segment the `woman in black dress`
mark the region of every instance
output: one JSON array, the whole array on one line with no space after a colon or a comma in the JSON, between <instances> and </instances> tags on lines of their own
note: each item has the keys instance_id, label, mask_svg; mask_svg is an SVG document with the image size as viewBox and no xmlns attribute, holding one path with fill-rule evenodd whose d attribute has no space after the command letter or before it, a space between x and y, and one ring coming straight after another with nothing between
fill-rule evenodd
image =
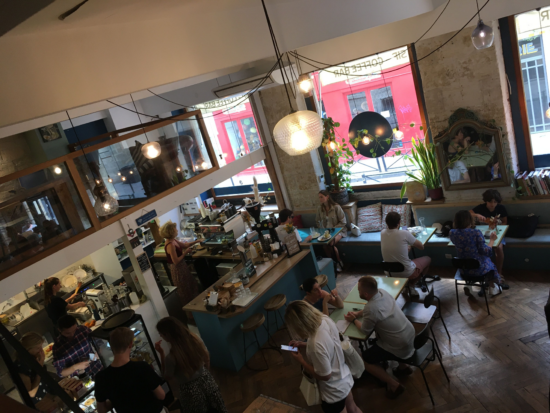
<instances>
[{"instance_id":1,"label":"woman in black dress","mask_svg":"<svg viewBox=\"0 0 550 413\"><path fill-rule=\"evenodd\" d=\"M60 280L56 277L52 277L45 280L44 285L44 303L48 315L52 321L56 329L57 327L57 323L60 318L66 315L68 310L73 310L87 305L83 302L81 302L70 304L71 302L77 294L76 292L65 300L55 295L61 290L61 285Z\"/></svg>"}]
</instances>

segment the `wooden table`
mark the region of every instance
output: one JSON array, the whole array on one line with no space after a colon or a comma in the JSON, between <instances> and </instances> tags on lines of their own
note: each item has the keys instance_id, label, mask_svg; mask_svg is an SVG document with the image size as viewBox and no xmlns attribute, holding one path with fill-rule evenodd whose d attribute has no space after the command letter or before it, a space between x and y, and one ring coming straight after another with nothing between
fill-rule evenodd
<instances>
[{"instance_id":1,"label":"wooden table","mask_svg":"<svg viewBox=\"0 0 550 413\"><path fill-rule=\"evenodd\" d=\"M333 321L337 322L344 319L344 315L351 311L362 311L367 301L360 298L357 285L355 285L344 301L344 308L334 310L330 316ZM386 291L396 299L400 295L408 280L407 278L400 278L388 277L374 276L378 283L378 288ZM367 339L366 335L359 329L355 325L355 323L351 323L346 330L344 334L353 339L359 340L363 341Z\"/></svg>"},{"instance_id":2,"label":"wooden table","mask_svg":"<svg viewBox=\"0 0 550 413\"><path fill-rule=\"evenodd\" d=\"M307 411L303 409L269 397L267 396L261 395L252 402L244 412L245 413L295 413Z\"/></svg>"},{"instance_id":3,"label":"wooden table","mask_svg":"<svg viewBox=\"0 0 550 413\"><path fill-rule=\"evenodd\" d=\"M344 227L339 227L337 228L318 228L321 236L325 233L326 230L333 231L331 234L331 238L326 241L319 241L315 238L307 242L302 242L301 245L325 245L329 243L333 238L345 229ZM309 229L298 229L300 236L303 240L310 236Z\"/></svg>"},{"instance_id":4,"label":"wooden table","mask_svg":"<svg viewBox=\"0 0 550 413\"><path fill-rule=\"evenodd\" d=\"M425 246L425 244L429 241L436 231L436 228L428 227L425 228L426 234L421 233L417 234L416 239L420 241L421 241L422 245Z\"/></svg>"},{"instance_id":5,"label":"wooden table","mask_svg":"<svg viewBox=\"0 0 550 413\"><path fill-rule=\"evenodd\" d=\"M508 230L509 226L507 225L498 225L497 228L498 232L497 234L498 236L493 245L493 248L498 247L504 238L505 235ZM476 225L476 229L479 229L484 235L485 231L489 230L489 226L487 225ZM484 238L487 245L490 241L490 238ZM448 247L454 247L455 245L451 242L449 242Z\"/></svg>"}]
</instances>

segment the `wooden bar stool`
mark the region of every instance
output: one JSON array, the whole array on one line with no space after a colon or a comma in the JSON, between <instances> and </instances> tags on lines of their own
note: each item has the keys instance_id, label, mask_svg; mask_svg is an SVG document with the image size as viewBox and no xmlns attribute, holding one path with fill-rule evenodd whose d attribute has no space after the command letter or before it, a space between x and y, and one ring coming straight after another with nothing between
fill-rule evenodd
<instances>
[{"instance_id":1,"label":"wooden bar stool","mask_svg":"<svg viewBox=\"0 0 550 413\"><path fill-rule=\"evenodd\" d=\"M270 327L269 316L270 312L275 312L275 321L278 332L279 329L278 320L277 316L281 318L282 326L284 326L284 319L282 315L281 315L279 311L282 307L286 305L287 300L286 295L282 294L277 294L269 299L264 305L264 309L266 312L267 318L266 329L270 340L271 340ZM271 344L275 347L277 347L276 344Z\"/></svg>"},{"instance_id":2,"label":"wooden bar stool","mask_svg":"<svg viewBox=\"0 0 550 413\"><path fill-rule=\"evenodd\" d=\"M256 330L265 323L265 318L263 314L257 313L250 317L242 324L241 324L240 328L243 333L244 354L245 362L245 366L251 370L256 371L262 371L267 370L269 366L266 359L257 336ZM261 353L265 363L266 367L258 369L253 368L248 365L247 356L247 349L255 343L251 342L247 347L246 342L246 333L253 332L258 349Z\"/></svg>"},{"instance_id":3,"label":"wooden bar stool","mask_svg":"<svg viewBox=\"0 0 550 413\"><path fill-rule=\"evenodd\" d=\"M321 274L314 277L317 281L318 282L321 289L322 289L327 286L327 290L330 294L331 292L330 288L328 285L328 279L327 275L323 274Z\"/></svg>"}]
</instances>

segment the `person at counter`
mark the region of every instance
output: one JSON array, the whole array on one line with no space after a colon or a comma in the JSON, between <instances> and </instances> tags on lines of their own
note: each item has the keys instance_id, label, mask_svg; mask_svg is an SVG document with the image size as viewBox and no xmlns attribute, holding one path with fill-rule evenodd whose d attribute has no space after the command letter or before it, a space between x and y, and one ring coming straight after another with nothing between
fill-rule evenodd
<instances>
[{"instance_id":1,"label":"person at counter","mask_svg":"<svg viewBox=\"0 0 550 413\"><path fill-rule=\"evenodd\" d=\"M166 380L177 380L179 391L179 399L182 412L205 413L227 413L227 409L223 400L219 387L209 371L210 363L210 355L202 340L194 334L180 321L173 317L166 317L157 322L157 329L162 339L170 344L170 351L166 356L160 340L154 345L160 356L163 375Z\"/></svg>"},{"instance_id":2,"label":"person at counter","mask_svg":"<svg viewBox=\"0 0 550 413\"><path fill-rule=\"evenodd\" d=\"M41 376L35 372L24 362L18 358L15 361L16 368L32 400L35 404L42 400L47 394L54 394L47 385L41 381ZM20 341L24 348L31 356L35 357L37 362L42 366L44 366L45 358L45 354L43 349L44 339L40 334L33 332L29 332L24 334Z\"/></svg>"},{"instance_id":3,"label":"person at counter","mask_svg":"<svg viewBox=\"0 0 550 413\"><path fill-rule=\"evenodd\" d=\"M160 228L160 234L165 240L165 250L168 264L171 274L173 284L177 287L177 293L180 298L182 306L185 306L197 296L199 292L197 283L184 259L186 255L190 250L190 247L201 241L196 241L188 243L179 242L176 238L178 233L176 224L169 221Z\"/></svg>"},{"instance_id":4,"label":"person at counter","mask_svg":"<svg viewBox=\"0 0 550 413\"><path fill-rule=\"evenodd\" d=\"M339 297L336 288L329 293L323 290L315 278L309 278L302 284L302 288L307 295L303 299L325 315L329 316L328 304L340 309L344 308L343 300Z\"/></svg>"},{"instance_id":5,"label":"person at counter","mask_svg":"<svg viewBox=\"0 0 550 413\"><path fill-rule=\"evenodd\" d=\"M106 413L115 408L117 413L154 413L169 412L162 406L165 398L165 393L162 387L162 380L151 367L144 361L130 361L130 355L134 341L134 335L132 330L126 327L119 327L110 332L109 343L114 356L114 360L109 367L99 373L96 377L95 393L98 413Z\"/></svg>"},{"instance_id":6,"label":"person at counter","mask_svg":"<svg viewBox=\"0 0 550 413\"><path fill-rule=\"evenodd\" d=\"M61 284L59 278L55 277L52 277L45 280L44 285L44 303L48 315L56 327L60 318L67 315L67 311L77 309L86 305L84 302L70 303L77 295L77 291L65 300L55 295L61 290Z\"/></svg>"},{"instance_id":7,"label":"person at counter","mask_svg":"<svg viewBox=\"0 0 550 413\"><path fill-rule=\"evenodd\" d=\"M341 206L332 200L328 191L322 189L318 194L320 204L317 210L316 217L316 221L321 228L345 228L346 224L345 214ZM344 265L340 258L338 248L337 250L336 245L340 240L340 239L346 236L345 230L344 230L332 238L332 239L328 244L324 246L325 253L339 264L342 269ZM337 269L338 273L342 270Z\"/></svg>"},{"instance_id":8,"label":"person at counter","mask_svg":"<svg viewBox=\"0 0 550 413\"><path fill-rule=\"evenodd\" d=\"M77 325L76 319L69 315L59 318L58 327L60 334L55 340L53 348L53 364L56 369L57 373L60 377L66 377L84 373L93 377L101 370L102 366L93 349L90 336L91 331L88 327L81 325Z\"/></svg>"},{"instance_id":9,"label":"person at counter","mask_svg":"<svg viewBox=\"0 0 550 413\"><path fill-rule=\"evenodd\" d=\"M289 224L293 224L293 211L287 209L283 209L279 214L279 219L280 225L276 228L275 228L280 241L282 242L289 234L285 227ZM297 229L295 227L294 231L298 242L309 242L313 237L309 236L303 241Z\"/></svg>"}]
</instances>

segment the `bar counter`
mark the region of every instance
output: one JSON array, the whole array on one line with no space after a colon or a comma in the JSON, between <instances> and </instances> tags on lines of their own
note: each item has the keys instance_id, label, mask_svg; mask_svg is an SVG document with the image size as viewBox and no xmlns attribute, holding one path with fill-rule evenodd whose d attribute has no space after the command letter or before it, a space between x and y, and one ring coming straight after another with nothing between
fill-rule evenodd
<instances>
[{"instance_id":1,"label":"bar counter","mask_svg":"<svg viewBox=\"0 0 550 413\"><path fill-rule=\"evenodd\" d=\"M256 275L252 276L247 286L252 293L259 293L252 302L245 307L230 306L229 311L209 311L204 303L208 291L230 279L232 275L228 274L221 278L182 309L192 312L201 336L210 353L212 365L238 372L245 364L243 340L244 336L239 326L250 317L257 313L267 314L262 306L276 294L286 294L287 302L302 299L304 295L299 286L308 278L316 276L318 272L314 256L309 249L305 249L290 258L285 254L268 262L261 262L256 265ZM256 332L261 346L268 340L266 328L260 327ZM276 328L274 314L269 317L270 323L269 330L271 334L275 334ZM247 349L247 360L254 355L258 350L254 345ZM254 333L246 333L246 345L254 342ZM331 286L335 283L334 274L327 274ZM284 307L279 310L284 317Z\"/></svg>"}]
</instances>

